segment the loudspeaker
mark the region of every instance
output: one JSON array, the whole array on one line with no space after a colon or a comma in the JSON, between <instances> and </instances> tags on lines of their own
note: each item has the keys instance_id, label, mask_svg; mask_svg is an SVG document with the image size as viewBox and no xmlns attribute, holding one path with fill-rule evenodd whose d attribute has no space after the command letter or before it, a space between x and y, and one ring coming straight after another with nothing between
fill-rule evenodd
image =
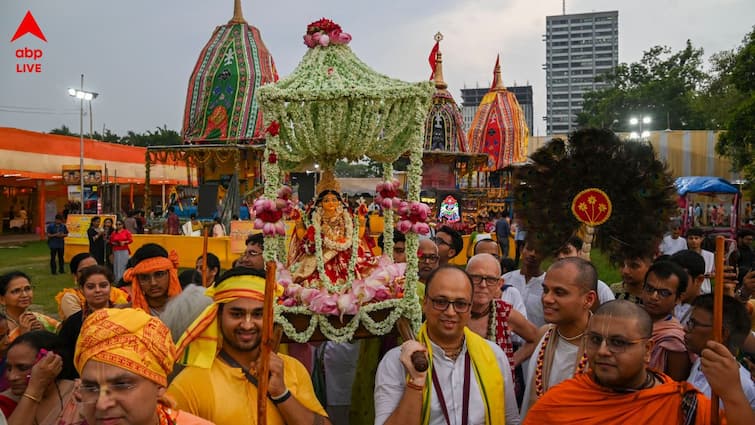
<instances>
[{"instance_id":1,"label":"loudspeaker","mask_svg":"<svg viewBox=\"0 0 755 425\"><path fill-rule=\"evenodd\" d=\"M202 184L199 188L199 199L197 211L198 218L212 218L217 212L217 208L218 184Z\"/></svg>"}]
</instances>

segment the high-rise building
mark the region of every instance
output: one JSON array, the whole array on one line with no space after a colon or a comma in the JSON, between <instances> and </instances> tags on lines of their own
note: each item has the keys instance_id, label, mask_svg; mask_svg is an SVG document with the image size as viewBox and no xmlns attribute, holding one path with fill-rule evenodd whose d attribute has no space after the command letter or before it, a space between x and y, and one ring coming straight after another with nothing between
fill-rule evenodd
<instances>
[{"instance_id":1,"label":"high-rise building","mask_svg":"<svg viewBox=\"0 0 755 425\"><path fill-rule=\"evenodd\" d=\"M576 128L577 116L582 109L584 93L604 87L605 83L596 83L596 77L613 69L618 65L618 11L546 16L546 32L544 39L546 46L546 88L547 92L546 109L547 134L568 133Z\"/></svg>"},{"instance_id":2,"label":"high-rise building","mask_svg":"<svg viewBox=\"0 0 755 425\"><path fill-rule=\"evenodd\" d=\"M468 132L478 107L482 99L490 90L490 88L461 88L462 104L462 115L465 132ZM534 113L533 106L533 95L532 86L529 85L525 86L513 86L506 88L514 94L524 113L526 122L529 130L529 134L533 136L533 117Z\"/></svg>"}]
</instances>

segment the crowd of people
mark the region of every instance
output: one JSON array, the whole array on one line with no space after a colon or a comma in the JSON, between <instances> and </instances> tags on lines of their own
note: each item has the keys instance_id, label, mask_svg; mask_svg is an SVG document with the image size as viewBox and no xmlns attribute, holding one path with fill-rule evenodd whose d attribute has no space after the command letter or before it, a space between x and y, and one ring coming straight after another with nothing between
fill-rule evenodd
<instances>
[{"instance_id":1,"label":"crowd of people","mask_svg":"<svg viewBox=\"0 0 755 425\"><path fill-rule=\"evenodd\" d=\"M731 424L755 424L755 367L747 357L755 352L755 273L751 231L741 231L726 273L722 343L713 342L712 254L701 247L705 234L693 227L682 237L675 228L655 253L626 250L621 261L621 282L610 285L600 280L595 266L582 255L582 241L574 236L553 256L538 251L524 233L517 266L507 240L514 234L508 219L479 229L467 253L461 233L450 227L441 227L419 241L419 292L423 321L415 340L400 341L393 337L347 343L293 344L270 356L266 414L268 424L529 424L710 423L712 394L719 396L721 418ZM58 294L59 318L29 311L34 295L32 278L18 270L0 277L2 379L0 409L9 424L59 425L104 423L151 424L257 423L257 392L265 285L264 240L261 234L249 235L244 252L225 273L216 255L198 258L194 269L179 274L177 253L150 242L131 253L133 234L120 219L106 238L97 218L89 232L90 252L74 256L67 267L75 284ZM395 231L392 252L380 252L364 230L364 212L351 213L337 192L322 192L306 224L298 222L289 260L294 280L303 285L316 285L318 280L341 281L351 274L366 275L381 261L406 262L406 236ZM318 268L309 225L322 235L323 268ZM47 230L52 250L56 239L66 237L62 218ZM51 253L51 271L63 273L64 268ZM470 257L464 268L450 264L459 255ZM506 236L506 244L496 240L499 228ZM346 268L353 252L360 257ZM361 241L353 249L352 237Z\"/></svg>"}]
</instances>

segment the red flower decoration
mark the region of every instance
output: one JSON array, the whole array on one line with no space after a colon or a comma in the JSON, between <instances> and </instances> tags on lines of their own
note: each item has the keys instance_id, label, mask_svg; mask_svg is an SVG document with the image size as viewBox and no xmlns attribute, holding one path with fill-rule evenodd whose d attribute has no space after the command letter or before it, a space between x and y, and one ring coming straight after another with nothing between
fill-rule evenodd
<instances>
[{"instance_id":1,"label":"red flower decoration","mask_svg":"<svg viewBox=\"0 0 755 425\"><path fill-rule=\"evenodd\" d=\"M271 164L275 164L277 161L277 156L275 152L272 152L269 154L268 161Z\"/></svg>"},{"instance_id":2,"label":"red flower decoration","mask_svg":"<svg viewBox=\"0 0 755 425\"><path fill-rule=\"evenodd\" d=\"M307 28L307 33L311 34L322 31L327 33L333 30L341 31L341 27L337 24L332 21L323 17L320 20L310 23Z\"/></svg>"},{"instance_id":3,"label":"red flower decoration","mask_svg":"<svg viewBox=\"0 0 755 425\"><path fill-rule=\"evenodd\" d=\"M272 136L276 136L279 134L280 126L278 122L276 121L272 121L270 125L267 127L266 132L270 134Z\"/></svg>"}]
</instances>

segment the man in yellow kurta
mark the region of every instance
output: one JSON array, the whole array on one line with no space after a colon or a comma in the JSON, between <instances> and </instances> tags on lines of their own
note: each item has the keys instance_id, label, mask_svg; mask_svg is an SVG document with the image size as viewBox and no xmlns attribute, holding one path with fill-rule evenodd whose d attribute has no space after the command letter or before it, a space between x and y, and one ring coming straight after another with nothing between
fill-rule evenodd
<instances>
[{"instance_id":1,"label":"man in yellow kurta","mask_svg":"<svg viewBox=\"0 0 755 425\"><path fill-rule=\"evenodd\" d=\"M219 424L257 424L257 379L255 371L259 369L259 362L265 282L264 275L260 272L245 268L235 268L224 274L215 286L208 288L207 295L215 300L189 328L179 341L179 362L188 366L175 378L167 391L182 409ZM285 424L330 424L325 412L315 396L309 374L301 363L289 356L271 353L269 364L270 374L268 390L267 425Z\"/></svg>"}]
</instances>

